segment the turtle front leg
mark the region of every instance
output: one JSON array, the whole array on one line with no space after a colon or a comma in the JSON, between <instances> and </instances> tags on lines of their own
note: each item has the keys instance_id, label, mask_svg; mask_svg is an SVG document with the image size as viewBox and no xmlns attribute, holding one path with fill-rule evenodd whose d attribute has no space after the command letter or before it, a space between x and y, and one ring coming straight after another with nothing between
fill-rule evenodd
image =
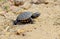
<instances>
[{"instance_id":1,"label":"turtle front leg","mask_svg":"<svg viewBox=\"0 0 60 39\"><path fill-rule=\"evenodd\" d=\"M35 23L33 21L31 17L30 19L30 23L33 24Z\"/></svg>"}]
</instances>

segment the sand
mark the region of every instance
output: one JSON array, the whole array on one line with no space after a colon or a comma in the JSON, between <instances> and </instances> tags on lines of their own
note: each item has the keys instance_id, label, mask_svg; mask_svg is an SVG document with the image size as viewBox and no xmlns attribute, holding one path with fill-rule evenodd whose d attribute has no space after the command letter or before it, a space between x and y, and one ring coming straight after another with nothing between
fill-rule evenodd
<instances>
[{"instance_id":1,"label":"sand","mask_svg":"<svg viewBox=\"0 0 60 39\"><path fill-rule=\"evenodd\" d=\"M46 2L49 2L47 4L41 3L41 4L31 4L29 3L29 0L26 1L26 3L24 5L18 6L19 7L13 5L14 4L7 0L8 2L2 3L1 1L0 4L1 6L0 6L0 39L60 39L60 0L45 0ZM35 21L34 24L25 24L25 25L13 25L13 22L16 18L18 16L18 14L20 14L21 12L29 11L33 13L35 12L40 12L41 15L37 19L34 19ZM5 6L9 6L7 8L4 8ZM2 4L1 4L2 3ZM4 7L3 6L4 6Z\"/></svg>"}]
</instances>

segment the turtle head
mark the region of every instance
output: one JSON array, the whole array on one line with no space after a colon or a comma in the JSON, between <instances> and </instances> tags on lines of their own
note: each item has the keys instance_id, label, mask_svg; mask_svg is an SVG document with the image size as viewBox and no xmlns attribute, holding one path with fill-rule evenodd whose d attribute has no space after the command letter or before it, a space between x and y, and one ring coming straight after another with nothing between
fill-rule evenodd
<instances>
[{"instance_id":1,"label":"turtle head","mask_svg":"<svg viewBox=\"0 0 60 39\"><path fill-rule=\"evenodd\" d=\"M40 16L40 13L38 12L36 12L32 14L31 18L34 18L32 19L36 18Z\"/></svg>"}]
</instances>

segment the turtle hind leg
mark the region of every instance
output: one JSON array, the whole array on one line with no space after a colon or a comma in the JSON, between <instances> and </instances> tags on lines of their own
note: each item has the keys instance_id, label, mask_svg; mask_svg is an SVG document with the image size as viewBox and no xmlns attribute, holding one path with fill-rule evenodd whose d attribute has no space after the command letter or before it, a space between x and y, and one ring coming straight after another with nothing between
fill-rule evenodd
<instances>
[{"instance_id":1,"label":"turtle hind leg","mask_svg":"<svg viewBox=\"0 0 60 39\"><path fill-rule=\"evenodd\" d=\"M13 23L15 25L17 25L18 21L15 20Z\"/></svg>"},{"instance_id":2,"label":"turtle hind leg","mask_svg":"<svg viewBox=\"0 0 60 39\"><path fill-rule=\"evenodd\" d=\"M19 21L20 20L16 20L12 23L15 25L17 25Z\"/></svg>"}]
</instances>

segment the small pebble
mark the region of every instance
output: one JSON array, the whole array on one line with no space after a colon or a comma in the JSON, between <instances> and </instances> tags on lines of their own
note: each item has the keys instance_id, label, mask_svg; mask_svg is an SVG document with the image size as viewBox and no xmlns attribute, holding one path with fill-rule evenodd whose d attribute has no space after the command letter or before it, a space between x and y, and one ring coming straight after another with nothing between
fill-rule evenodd
<instances>
[{"instance_id":1,"label":"small pebble","mask_svg":"<svg viewBox=\"0 0 60 39\"><path fill-rule=\"evenodd\" d=\"M17 32L16 35L20 35L21 34Z\"/></svg>"},{"instance_id":2,"label":"small pebble","mask_svg":"<svg viewBox=\"0 0 60 39\"><path fill-rule=\"evenodd\" d=\"M36 29L38 28L33 28Z\"/></svg>"},{"instance_id":3,"label":"small pebble","mask_svg":"<svg viewBox=\"0 0 60 39\"><path fill-rule=\"evenodd\" d=\"M18 29L16 33L18 35L19 35L25 32L25 30L21 29L23 30Z\"/></svg>"},{"instance_id":4,"label":"small pebble","mask_svg":"<svg viewBox=\"0 0 60 39\"><path fill-rule=\"evenodd\" d=\"M25 34L22 34L22 36L25 36Z\"/></svg>"}]
</instances>

